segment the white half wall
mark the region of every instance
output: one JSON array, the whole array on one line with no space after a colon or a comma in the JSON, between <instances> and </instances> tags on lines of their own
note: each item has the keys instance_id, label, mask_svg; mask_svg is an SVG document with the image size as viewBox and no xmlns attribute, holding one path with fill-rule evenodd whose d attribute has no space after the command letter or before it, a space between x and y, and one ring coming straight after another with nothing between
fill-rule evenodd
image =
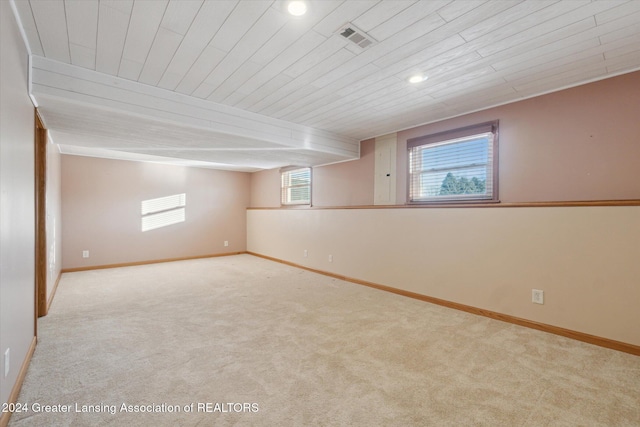
<instances>
[{"instance_id":1,"label":"white half wall","mask_svg":"<svg viewBox=\"0 0 640 427\"><path fill-rule=\"evenodd\" d=\"M61 155L57 145L48 137L47 146L47 157L46 172L47 176L46 191L46 221L47 263L47 302L51 301L53 291L61 273L62 265L62 217L61 194Z\"/></svg>"},{"instance_id":2,"label":"white half wall","mask_svg":"<svg viewBox=\"0 0 640 427\"><path fill-rule=\"evenodd\" d=\"M640 261L640 206L619 207L572 207L345 209L288 210L284 209L250 209L247 213L248 251L324 271L374 283L635 345L640 345ZM544 305L533 304L531 300L533 288L544 290Z\"/></svg>"}]
</instances>

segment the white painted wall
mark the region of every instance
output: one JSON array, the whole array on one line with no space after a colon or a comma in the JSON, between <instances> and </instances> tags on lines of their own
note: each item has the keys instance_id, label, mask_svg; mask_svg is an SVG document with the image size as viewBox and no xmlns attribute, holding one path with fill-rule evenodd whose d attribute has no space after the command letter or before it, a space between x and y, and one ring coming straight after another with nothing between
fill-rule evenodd
<instances>
[{"instance_id":1,"label":"white painted wall","mask_svg":"<svg viewBox=\"0 0 640 427\"><path fill-rule=\"evenodd\" d=\"M61 155L58 148L50 138L47 144L47 161L46 216L47 246L47 302L51 299L54 288L62 269L62 243L61 176Z\"/></svg>"},{"instance_id":2,"label":"white painted wall","mask_svg":"<svg viewBox=\"0 0 640 427\"><path fill-rule=\"evenodd\" d=\"M640 346L640 311L637 306L640 292L640 207L619 207L453 208L269 210L252 209L247 212L248 251L333 273L606 338ZM545 305L531 304L532 288L544 290ZM309 257L302 256L306 248Z\"/></svg>"},{"instance_id":3,"label":"white painted wall","mask_svg":"<svg viewBox=\"0 0 640 427\"><path fill-rule=\"evenodd\" d=\"M0 197L0 361L0 402L7 402L34 336L34 253L35 249L34 176L34 111L27 90L27 66L28 56L8 1L0 1ZM4 353L10 348L10 370L7 377L4 376Z\"/></svg>"}]
</instances>

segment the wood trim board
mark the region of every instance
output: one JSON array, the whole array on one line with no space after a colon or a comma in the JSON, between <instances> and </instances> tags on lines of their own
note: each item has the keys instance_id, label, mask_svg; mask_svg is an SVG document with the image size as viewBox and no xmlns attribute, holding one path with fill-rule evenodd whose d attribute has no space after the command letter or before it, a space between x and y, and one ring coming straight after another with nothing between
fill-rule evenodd
<instances>
[{"instance_id":1,"label":"wood trim board","mask_svg":"<svg viewBox=\"0 0 640 427\"><path fill-rule=\"evenodd\" d=\"M31 343L25 358L22 364L15 383L9 396L7 403L16 403L29 366L37 344L37 340L36 336L34 336ZM0 418L0 427L7 427L11 417L12 413L10 412L2 412Z\"/></svg>"},{"instance_id":2,"label":"wood trim board","mask_svg":"<svg viewBox=\"0 0 640 427\"><path fill-rule=\"evenodd\" d=\"M609 339L571 330L556 326L533 321L509 315L441 299L371 282L361 280L321 270L311 268L290 262L249 251L247 254L273 261L320 274L342 280L407 297L493 319L522 326L565 337L599 346L635 355L640 357L640 346Z\"/></svg>"},{"instance_id":3,"label":"wood trim board","mask_svg":"<svg viewBox=\"0 0 640 427\"><path fill-rule=\"evenodd\" d=\"M62 269L61 273L68 273L72 272L96 270L114 268L136 266L145 265L168 262L180 261L198 259L218 257L237 255L247 253L243 251L238 252L233 252L214 254L203 255L184 257L180 257L163 259L142 261L102 265L81 267L74 268Z\"/></svg>"},{"instance_id":4,"label":"wood trim board","mask_svg":"<svg viewBox=\"0 0 640 427\"><path fill-rule=\"evenodd\" d=\"M331 209L335 210L350 209L423 209L446 208L521 208L544 207L586 207L607 206L611 207L616 206L640 206L640 199L630 199L628 200L609 200L587 201L559 201L537 202L504 203L498 202L466 203L438 203L422 204L400 205L369 205L347 206L311 206L297 207L300 209ZM291 209L281 207L250 207L246 210L270 210Z\"/></svg>"},{"instance_id":5,"label":"wood trim board","mask_svg":"<svg viewBox=\"0 0 640 427\"><path fill-rule=\"evenodd\" d=\"M35 112L35 203L35 207L36 228L35 232L36 240L35 266L36 288L36 317L41 317L47 314L47 245L46 222L47 148L47 131L44 127L36 109Z\"/></svg>"},{"instance_id":6,"label":"wood trim board","mask_svg":"<svg viewBox=\"0 0 640 427\"><path fill-rule=\"evenodd\" d=\"M48 312L52 304L60 281L62 276L62 272L60 272L57 278L47 302L47 312Z\"/></svg>"},{"instance_id":7,"label":"wood trim board","mask_svg":"<svg viewBox=\"0 0 640 427\"><path fill-rule=\"evenodd\" d=\"M640 346L593 335L556 326L542 323L476 307L437 298L380 284L374 283L304 266L287 261L253 252L252 251L206 255L156 260L85 267L69 269L63 269L61 273L132 266L196 259L247 254L320 274L338 279L388 292L458 310L514 324L573 339L602 347L640 356ZM49 304L53 298L52 294Z\"/></svg>"}]
</instances>

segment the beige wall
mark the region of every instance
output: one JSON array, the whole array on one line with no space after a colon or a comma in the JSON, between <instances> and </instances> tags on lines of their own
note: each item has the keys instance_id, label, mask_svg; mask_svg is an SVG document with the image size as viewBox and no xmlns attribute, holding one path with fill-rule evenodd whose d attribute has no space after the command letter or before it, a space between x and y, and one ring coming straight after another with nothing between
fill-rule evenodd
<instances>
[{"instance_id":1,"label":"beige wall","mask_svg":"<svg viewBox=\"0 0 640 427\"><path fill-rule=\"evenodd\" d=\"M640 71L613 78L411 129L397 133L396 204L405 204L407 197L407 139L487 121L500 120L499 153L499 198L503 202L564 201L640 199L640 180L638 176L640 147ZM374 164L372 151L367 151L369 141L363 141L362 159L338 165L314 168L314 206L373 205L373 188ZM276 170L256 173L252 177L252 207L279 207L279 183Z\"/></svg>"},{"instance_id":2,"label":"beige wall","mask_svg":"<svg viewBox=\"0 0 640 427\"><path fill-rule=\"evenodd\" d=\"M250 178L248 173L233 172L148 163L62 155L62 257L64 269L185 257L210 255L242 251L246 249L245 208L249 205L250 191ZM141 201L147 200L186 192L186 221L156 230L141 232ZM90 258L82 258L82 250L89 250ZM224 247L223 242L228 241L230 246Z\"/></svg>"},{"instance_id":3,"label":"beige wall","mask_svg":"<svg viewBox=\"0 0 640 427\"><path fill-rule=\"evenodd\" d=\"M640 207L537 207L529 208L335 209L301 210L248 210L248 250L309 267L375 283L636 345L640 345L640 311L637 306L640 296ZM533 288L544 290L545 304L539 305L531 303L531 292Z\"/></svg>"},{"instance_id":4,"label":"beige wall","mask_svg":"<svg viewBox=\"0 0 640 427\"><path fill-rule=\"evenodd\" d=\"M637 173L640 167L640 71L546 95L403 131L398 133L398 161L397 204L404 204L407 198L406 167L407 160L406 141L410 138L492 120L500 119L499 152L499 197L502 202L562 201L640 199L640 180Z\"/></svg>"},{"instance_id":5,"label":"beige wall","mask_svg":"<svg viewBox=\"0 0 640 427\"><path fill-rule=\"evenodd\" d=\"M351 209L248 210L248 250L313 268L615 340L640 345L640 311L636 306L640 298L640 207L606 207ZM397 205L406 203L406 142L409 138L490 120L500 119L499 165L501 202L512 202L640 199L640 71L622 76L408 130L398 132L397 171ZM370 204L373 197L373 165L353 162L343 164L339 175L359 185L350 189L361 193L347 199L339 189L334 196L328 191L331 174L314 173L314 185L323 188L323 206ZM271 171L252 176L252 187L270 195L279 193L278 180L266 180ZM545 290L545 305L531 304L532 288Z\"/></svg>"},{"instance_id":6,"label":"beige wall","mask_svg":"<svg viewBox=\"0 0 640 427\"><path fill-rule=\"evenodd\" d=\"M281 198L280 187L281 186L279 169L272 169L251 173L251 207L280 207Z\"/></svg>"},{"instance_id":7,"label":"beige wall","mask_svg":"<svg viewBox=\"0 0 640 427\"><path fill-rule=\"evenodd\" d=\"M361 141L360 158L356 160L324 166L314 167L312 173L313 186L312 193L312 206L338 206L373 205L374 141L372 140ZM280 177L279 168L251 173L251 207L281 207L280 192Z\"/></svg>"},{"instance_id":8,"label":"beige wall","mask_svg":"<svg viewBox=\"0 0 640 427\"><path fill-rule=\"evenodd\" d=\"M313 187L312 191L313 201L313 206L342 206L373 205L374 185L373 179L375 152L374 154L375 145L373 139L361 142L360 159L347 162L313 168Z\"/></svg>"},{"instance_id":9,"label":"beige wall","mask_svg":"<svg viewBox=\"0 0 640 427\"><path fill-rule=\"evenodd\" d=\"M49 139L47 146L47 157L46 166L47 170L46 197L47 265L47 302L51 298L51 294L62 269L62 238L61 234L62 230L61 193L61 155L57 146Z\"/></svg>"},{"instance_id":10,"label":"beige wall","mask_svg":"<svg viewBox=\"0 0 640 427\"><path fill-rule=\"evenodd\" d=\"M34 108L28 96L27 81L27 53L8 1L0 1L0 204L0 402L5 403L16 383L21 366L25 360L34 336L34 285L35 281L34 260L35 245L34 166ZM10 369L8 375L4 377L4 353L10 349Z\"/></svg>"}]
</instances>

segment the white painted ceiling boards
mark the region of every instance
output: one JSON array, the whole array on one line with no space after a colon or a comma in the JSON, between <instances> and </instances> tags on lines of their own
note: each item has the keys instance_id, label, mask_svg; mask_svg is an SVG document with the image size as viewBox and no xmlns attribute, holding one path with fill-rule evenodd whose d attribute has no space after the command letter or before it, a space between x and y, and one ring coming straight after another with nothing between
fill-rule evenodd
<instances>
[{"instance_id":1,"label":"white painted ceiling boards","mask_svg":"<svg viewBox=\"0 0 640 427\"><path fill-rule=\"evenodd\" d=\"M246 171L253 171L289 165L318 165L358 158L360 140L406 128L640 69L640 0L614 0L309 0L307 13L300 18L289 15L283 0L12 0L32 53L32 94L55 141L69 154L146 160L169 159L176 163ZM364 49L339 34L348 25L373 42ZM429 76L424 82L409 84L408 78L418 72Z\"/></svg>"}]
</instances>

